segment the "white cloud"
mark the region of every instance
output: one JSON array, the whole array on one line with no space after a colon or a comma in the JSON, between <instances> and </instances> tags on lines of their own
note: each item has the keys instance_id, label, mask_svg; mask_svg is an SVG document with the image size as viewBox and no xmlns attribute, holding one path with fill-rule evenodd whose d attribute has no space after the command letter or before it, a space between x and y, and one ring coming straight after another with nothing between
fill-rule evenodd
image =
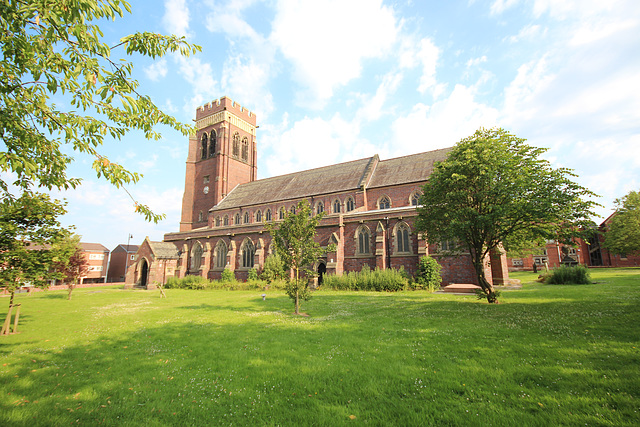
<instances>
[{"instance_id":1,"label":"white cloud","mask_svg":"<svg viewBox=\"0 0 640 427\"><path fill-rule=\"evenodd\" d=\"M256 62L251 58L240 55L239 56L231 57L225 62L223 70L223 76L221 82L222 89L234 99L241 99L250 100L254 106L255 112L261 120L266 120L268 115L274 110L273 99L265 84L268 80L270 71L267 65L260 64Z\"/></svg>"},{"instance_id":2,"label":"white cloud","mask_svg":"<svg viewBox=\"0 0 640 427\"><path fill-rule=\"evenodd\" d=\"M164 58L158 61L153 63L148 67L144 68L144 72L148 79L154 81L158 81L165 77L168 71L167 62Z\"/></svg>"},{"instance_id":3,"label":"white cloud","mask_svg":"<svg viewBox=\"0 0 640 427\"><path fill-rule=\"evenodd\" d=\"M420 48L417 55L422 65L422 75L420 79L420 83L418 89L419 93L425 93L428 89L433 88L436 84L436 67L440 51L430 39L425 38L420 41Z\"/></svg>"},{"instance_id":4,"label":"white cloud","mask_svg":"<svg viewBox=\"0 0 640 427\"><path fill-rule=\"evenodd\" d=\"M483 56L476 58L469 59L466 64L467 68L471 68L476 67L483 63L487 62L487 58L484 54Z\"/></svg>"},{"instance_id":5,"label":"white cloud","mask_svg":"<svg viewBox=\"0 0 640 427\"><path fill-rule=\"evenodd\" d=\"M361 96L363 105L356 114L358 120L362 119L367 121L371 121L379 119L383 113L388 112L387 100L397 89L403 78L402 72L391 72L384 76L382 81L373 96Z\"/></svg>"},{"instance_id":6,"label":"white cloud","mask_svg":"<svg viewBox=\"0 0 640 427\"><path fill-rule=\"evenodd\" d=\"M219 98L219 86L217 81L214 77L214 72L211 64L202 61L197 57L183 57L175 54L174 58L179 66L179 71L182 76L191 86L193 90L193 95L185 102L184 110L189 116L193 116L195 109L206 102Z\"/></svg>"},{"instance_id":7,"label":"white cloud","mask_svg":"<svg viewBox=\"0 0 640 427\"><path fill-rule=\"evenodd\" d=\"M519 0L495 0L492 4L490 8L490 10L491 14L495 15L503 13L504 11L518 3Z\"/></svg>"},{"instance_id":8,"label":"white cloud","mask_svg":"<svg viewBox=\"0 0 640 427\"><path fill-rule=\"evenodd\" d=\"M398 30L393 10L381 4L381 0L332 0L320 2L312 2L300 0L280 0L277 4L277 10L270 39L293 64L293 75L306 91L298 99L299 103L309 106L319 106L332 97L334 90L361 75L362 61L367 58L380 57L389 51L395 42Z\"/></svg>"},{"instance_id":9,"label":"white cloud","mask_svg":"<svg viewBox=\"0 0 640 427\"><path fill-rule=\"evenodd\" d=\"M517 35L506 38L510 43L517 43L521 41L530 41L539 39L545 35L546 35L547 30L536 24L528 24L521 29Z\"/></svg>"},{"instance_id":10,"label":"white cloud","mask_svg":"<svg viewBox=\"0 0 640 427\"><path fill-rule=\"evenodd\" d=\"M185 0L165 0L165 13L162 21L164 26L169 33L179 36L189 36L189 11Z\"/></svg>"}]
</instances>

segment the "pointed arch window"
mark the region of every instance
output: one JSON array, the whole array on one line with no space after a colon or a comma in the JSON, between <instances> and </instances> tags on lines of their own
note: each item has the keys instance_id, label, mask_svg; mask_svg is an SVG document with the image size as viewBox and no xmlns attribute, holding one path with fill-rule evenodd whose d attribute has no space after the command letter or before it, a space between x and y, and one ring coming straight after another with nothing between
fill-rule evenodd
<instances>
[{"instance_id":1,"label":"pointed arch window","mask_svg":"<svg viewBox=\"0 0 640 427\"><path fill-rule=\"evenodd\" d=\"M383 196L379 201L379 209L388 209L391 207L391 203L389 198L387 196Z\"/></svg>"},{"instance_id":2,"label":"pointed arch window","mask_svg":"<svg viewBox=\"0 0 640 427\"><path fill-rule=\"evenodd\" d=\"M242 268L253 268L254 265L255 247L251 241L251 240L247 239L243 244L241 249L242 257Z\"/></svg>"},{"instance_id":3,"label":"pointed arch window","mask_svg":"<svg viewBox=\"0 0 640 427\"><path fill-rule=\"evenodd\" d=\"M352 197L349 197L346 202L346 211L349 212L354 210L355 208L355 203Z\"/></svg>"},{"instance_id":4,"label":"pointed arch window","mask_svg":"<svg viewBox=\"0 0 640 427\"><path fill-rule=\"evenodd\" d=\"M248 162L248 154L249 150L248 145L248 138L246 137L245 136L242 140L242 160L246 162L247 160Z\"/></svg>"},{"instance_id":5,"label":"pointed arch window","mask_svg":"<svg viewBox=\"0 0 640 427\"><path fill-rule=\"evenodd\" d=\"M218 228L221 224L221 219L218 215L218 217L216 217L215 224Z\"/></svg>"},{"instance_id":6,"label":"pointed arch window","mask_svg":"<svg viewBox=\"0 0 640 427\"><path fill-rule=\"evenodd\" d=\"M316 213L319 214L323 213L324 211L324 203L319 201L316 207Z\"/></svg>"},{"instance_id":7,"label":"pointed arch window","mask_svg":"<svg viewBox=\"0 0 640 427\"><path fill-rule=\"evenodd\" d=\"M226 244L222 239L217 244L214 253L215 258L214 262L215 268L224 268L227 263L227 258L228 248Z\"/></svg>"},{"instance_id":8,"label":"pointed arch window","mask_svg":"<svg viewBox=\"0 0 640 427\"><path fill-rule=\"evenodd\" d=\"M296 206L294 205L292 205L290 209L290 212L295 215L296 213Z\"/></svg>"},{"instance_id":9,"label":"pointed arch window","mask_svg":"<svg viewBox=\"0 0 640 427\"><path fill-rule=\"evenodd\" d=\"M365 226L361 226L357 232L356 238L357 250L357 254L361 255L370 254L370 235L371 237L370 230Z\"/></svg>"},{"instance_id":10,"label":"pointed arch window","mask_svg":"<svg viewBox=\"0 0 640 427\"><path fill-rule=\"evenodd\" d=\"M279 220L284 220L286 212L285 208L283 207L281 207L279 211L279 217L278 215Z\"/></svg>"},{"instance_id":11,"label":"pointed arch window","mask_svg":"<svg viewBox=\"0 0 640 427\"><path fill-rule=\"evenodd\" d=\"M190 267L190 271L196 271L200 270L202 259L203 250L202 246L200 242L196 242L192 248L191 252Z\"/></svg>"},{"instance_id":12,"label":"pointed arch window","mask_svg":"<svg viewBox=\"0 0 640 427\"><path fill-rule=\"evenodd\" d=\"M400 224L396 229L395 237L396 241L396 248L397 252L407 253L411 252L410 241L409 236L410 238L410 231L408 225L404 224Z\"/></svg>"},{"instance_id":13,"label":"pointed arch window","mask_svg":"<svg viewBox=\"0 0 640 427\"><path fill-rule=\"evenodd\" d=\"M418 206L419 204L420 196L421 196L420 192L416 191L411 196L410 201L412 206Z\"/></svg>"},{"instance_id":14,"label":"pointed arch window","mask_svg":"<svg viewBox=\"0 0 640 427\"><path fill-rule=\"evenodd\" d=\"M224 226L228 226L229 224L229 219L228 215L225 215L223 219L223 224Z\"/></svg>"},{"instance_id":15,"label":"pointed arch window","mask_svg":"<svg viewBox=\"0 0 640 427\"><path fill-rule=\"evenodd\" d=\"M214 157L214 156L216 152L217 139L217 135L215 130L212 130L210 134L209 149L209 157Z\"/></svg>"},{"instance_id":16,"label":"pointed arch window","mask_svg":"<svg viewBox=\"0 0 640 427\"><path fill-rule=\"evenodd\" d=\"M267 209L265 213L265 221L269 222L272 221L272 214L270 209Z\"/></svg>"},{"instance_id":17,"label":"pointed arch window","mask_svg":"<svg viewBox=\"0 0 640 427\"><path fill-rule=\"evenodd\" d=\"M237 225L241 223L241 217L239 213L238 212L235 216L234 224Z\"/></svg>"},{"instance_id":18,"label":"pointed arch window","mask_svg":"<svg viewBox=\"0 0 640 427\"><path fill-rule=\"evenodd\" d=\"M238 132L237 132L233 135L232 148L232 156L238 158L240 154L240 136Z\"/></svg>"},{"instance_id":19,"label":"pointed arch window","mask_svg":"<svg viewBox=\"0 0 640 427\"><path fill-rule=\"evenodd\" d=\"M201 139L201 159L206 159L207 157L208 137L206 133L203 133Z\"/></svg>"},{"instance_id":20,"label":"pointed arch window","mask_svg":"<svg viewBox=\"0 0 640 427\"><path fill-rule=\"evenodd\" d=\"M256 222L262 222L263 216L261 209L256 212Z\"/></svg>"},{"instance_id":21,"label":"pointed arch window","mask_svg":"<svg viewBox=\"0 0 640 427\"><path fill-rule=\"evenodd\" d=\"M339 199L336 199L333 203L333 213L340 213L341 211L341 204Z\"/></svg>"},{"instance_id":22,"label":"pointed arch window","mask_svg":"<svg viewBox=\"0 0 640 427\"><path fill-rule=\"evenodd\" d=\"M249 212L245 212L244 217L244 222L245 224L249 224L250 222L250 216Z\"/></svg>"}]
</instances>

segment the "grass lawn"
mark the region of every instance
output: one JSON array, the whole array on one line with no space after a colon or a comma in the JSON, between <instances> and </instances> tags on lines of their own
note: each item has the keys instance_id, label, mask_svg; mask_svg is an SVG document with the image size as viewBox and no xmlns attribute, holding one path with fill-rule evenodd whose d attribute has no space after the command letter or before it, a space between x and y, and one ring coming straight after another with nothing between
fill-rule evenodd
<instances>
[{"instance_id":1,"label":"grass lawn","mask_svg":"<svg viewBox=\"0 0 640 427\"><path fill-rule=\"evenodd\" d=\"M640 269L591 270L597 285L555 286L533 283L534 275L526 272L511 276L523 279L523 289L503 292L500 305L489 305L470 296L405 292L393 294L319 291L301 307L310 317L292 316L293 305L283 292L268 292L265 302L256 291L201 291L167 290L168 299L160 299L158 291L126 291L113 288L75 289L72 301L66 301L66 290L16 296L22 307L19 334L0 338L0 425L205 425L454 425L459 426L640 425ZM9 299L0 297L0 316L4 320Z\"/></svg>"}]
</instances>

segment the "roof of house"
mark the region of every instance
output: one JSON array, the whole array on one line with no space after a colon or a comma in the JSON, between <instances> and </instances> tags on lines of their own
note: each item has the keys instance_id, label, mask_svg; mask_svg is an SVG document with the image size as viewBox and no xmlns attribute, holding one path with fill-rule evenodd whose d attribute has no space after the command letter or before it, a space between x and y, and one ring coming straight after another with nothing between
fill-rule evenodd
<instances>
[{"instance_id":1,"label":"roof of house","mask_svg":"<svg viewBox=\"0 0 640 427\"><path fill-rule=\"evenodd\" d=\"M210 210L215 211L238 207L267 204L279 201L294 200L325 194L333 194L365 188L373 188L425 181L431 173L435 162L444 160L451 148L447 148L381 161L377 154L372 157L259 180L239 185L232 190L220 203Z\"/></svg>"},{"instance_id":2,"label":"roof of house","mask_svg":"<svg viewBox=\"0 0 640 427\"><path fill-rule=\"evenodd\" d=\"M123 248L121 249L127 252L132 253L138 252L137 251L139 247L138 245L133 245L119 244L112 252L117 250L119 248Z\"/></svg>"},{"instance_id":3,"label":"roof of house","mask_svg":"<svg viewBox=\"0 0 640 427\"><path fill-rule=\"evenodd\" d=\"M175 259L179 258L178 250L174 243L168 242L155 242L149 241L150 247L156 258L165 258Z\"/></svg>"},{"instance_id":4,"label":"roof of house","mask_svg":"<svg viewBox=\"0 0 640 427\"><path fill-rule=\"evenodd\" d=\"M109 249L102 245L103 244L95 243L89 243L81 242L80 244L82 248L85 252L109 252Z\"/></svg>"}]
</instances>

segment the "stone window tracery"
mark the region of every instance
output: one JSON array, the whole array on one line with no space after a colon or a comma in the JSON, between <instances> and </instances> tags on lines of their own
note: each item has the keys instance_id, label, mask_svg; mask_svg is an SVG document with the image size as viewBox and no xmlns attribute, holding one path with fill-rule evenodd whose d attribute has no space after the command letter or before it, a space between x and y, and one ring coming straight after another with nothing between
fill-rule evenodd
<instances>
[{"instance_id":1,"label":"stone window tracery","mask_svg":"<svg viewBox=\"0 0 640 427\"><path fill-rule=\"evenodd\" d=\"M411 195L410 201L412 206L418 206L421 194L418 190Z\"/></svg>"},{"instance_id":2,"label":"stone window tracery","mask_svg":"<svg viewBox=\"0 0 640 427\"><path fill-rule=\"evenodd\" d=\"M244 224L249 224L250 222L250 216L249 212L245 212L244 217Z\"/></svg>"},{"instance_id":3,"label":"stone window tracery","mask_svg":"<svg viewBox=\"0 0 640 427\"><path fill-rule=\"evenodd\" d=\"M223 224L224 226L228 226L229 224L229 219L228 215L225 215L223 220Z\"/></svg>"},{"instance_id":4,"label":"stone window tracery","mask_svg":"<svg viewBox=\"0 0 640 427\"><path fill-rule=\"evenodd\" d=\"M253 268L254 265L255 247L251 241L252 240L246 239L243 244L241 248L242 258L242 268Z\"/></svg>"},{"instance_id":5,"label":"stone window tracery","mask_svg":"<svg viewBox=\"0 0 640 427\"><path fill-rule=\"evenodd\" d=\"M361 255L370 254L370 233L369 229L365 226L361 226L357 232L357 253Z\"/></svg>"},{"instance_id":6,"label":"stone window tracery","mask_svg":"<svg viewBox=\"0 0 640 427\"><path fill-rule=\"evenodd\" d=\"M248 138L246 137L245 136L242 140L242 160L246 162L247 160L248 162L248 154L249 150L248 145Z\"/></svg>"},{"instance_id":7,"label":"stone window tracery","mask_svg":"<svg viewBox=\"0 0 640 427\"><path fill-rule=\"evenodd\" d=\"M202 246L200 242L196 242L192 248L191 252L190 267L190 271L197 271L200 269L201 265L203 250Z\"/></svg>"},{"instance_id":8,"label":"stone window tracery","mask_svg":"<svg viewBox=\"0 0 640 427\"><path fill-rule=\"evenodd\" d=\"M235 219L234 224L237 225L241 223L241 217L239 213L238 212L235 216Z\"/></svg>"},{"instance_id":9,"label":"stone window tracery","mask_svg":"<svg viewBox=\"0 0 640 427\"><path fill-rule=\"evenodd\" d=\"M319 201L316 207L316 214L320 214L324 212L324 203Z\"/></svg>"},{"instance_id":10,"label":"stone window tracery","mask_svg":"<svg viewBox=\"0 0 640 427\"><path fill-rule=\"evenodd\" d=\"M346 202L346 211L349 212L354 210L355 208L355 203L352 197L349 197Z\"/></svg>"},{"instance_id":11,"label":"stone window tracery","mask_svg":"<svg viewBox=\"0 0 640 427\"><path fill-rule=\"evenodd\" d=\"M216 268L224 268L227 263L227 257L228 249L226 243L221 239L217 244L214 252L215 254L215 262L214 264Z\"/></svg>"},{"instance_id":12,"label":"stone window tracery","mask_svg":"<svg viewBox=\"0 0 640 427\"><path fill-rule=\"evenodd\" d=\"M378 206L379 204L379 209L389 209L391 206L390 200L387 196L383 196L379 201Z\"/></svg>"},{"instance_id":13,"label":"stone window tracery","mask_svg":"<svg viewBox=\"0 0 640 427\"><path fill-rule=\"evenodd\" d=\"M265 220L268 222L272 221L272 214L270 209L266 209L268 210L265 213Z\"/></svg>"},{"instance_id":14,"label":"stone window tracery","mask_svg":"<svg viewBox=\"0 0 640 427\"><path fill-rule=\"evenodd\" d=\"M281 207L279 211L279 220L283 220L285 217L285 213L286 211L284 207Z\"/></svg>"},{"instance_id":15,"label":"stone window tracery","mask_svg":"<svg viewBox=\"0 0 640 427\"><path fill-rule=\"evenodd\" d=\"M256 222L262 222L262 217L263 215L261 210L258 210L256 213Z\"/></svg>"},{"instance_id":16,"label":"stone window tracery","mask_svg":"<svg viewBox=\"0 0 640 427\"><path fill-rule=\"evenodd\" d=\"M395 236L396 242L396 252L407 253L411 252L410 241L409 236L410 238L410 231L408 225L404 223L400 223L396 228Z\"/></svg>"},{"instance_id":17,"label":"stone window tracery","mask_svg":"<svg viewBox=\"0 0 640 427\"><path fill-rule=\"evenodd\" d=\"M341 211L341 204L339 199L336 199L333 203L333 213L340 213Z\"/></svg>"}]
</instances>

